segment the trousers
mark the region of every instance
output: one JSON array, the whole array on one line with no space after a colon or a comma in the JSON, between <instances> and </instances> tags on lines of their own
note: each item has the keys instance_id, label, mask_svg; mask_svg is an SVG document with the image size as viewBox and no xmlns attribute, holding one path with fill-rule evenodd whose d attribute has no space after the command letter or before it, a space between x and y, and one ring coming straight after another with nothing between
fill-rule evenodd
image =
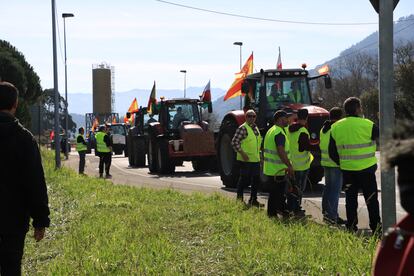
<instances>
[{"instance_id":1,"label":"trousers","mask_svg":"<svg viewBox=\"0 0 414 276\"><path fill-rule=\"evenodd\" d=\"M0 234L0 275L5 276L13 276L17 275L17 276L21 275L21 262L23 254L24 248L24 244L26 233L22 234Z\"/></svg>"}]
</instances>

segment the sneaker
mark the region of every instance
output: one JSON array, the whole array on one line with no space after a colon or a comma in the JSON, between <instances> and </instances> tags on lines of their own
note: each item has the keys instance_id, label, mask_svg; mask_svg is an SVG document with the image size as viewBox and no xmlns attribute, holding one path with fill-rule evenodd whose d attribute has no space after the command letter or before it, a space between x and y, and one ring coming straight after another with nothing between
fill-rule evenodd
<instances>
[{"instance_id":1,"label":"sneaker","mask_svg":"<svg viewBox=\"0 0 414 276\"><path fill-rule=\"evenodd\" d=\"M346 225L347 221L338 216L336 222L338 225Z\"/></svg>"},{"instance_id":2,"label":"sneaker","mask_svg":"<svg viewBox=\"0 0 414 276\"><path fill-rule=\"evenodd\" d=\"M340 223L338 223L338 222L333 219L332 219L328 217L324 216L323 218L323 222L327 223L326 224L335 226Z\"/></svg>"},{"instance_id":3,"label":"sneaker","mask_svg":"<svg viewBox=\"0 0 414 276\"><path fill-rule=\"evenodd\" d=\"M248 203L248 204L255 207L260 207L258 208L264 207L264 204L261 203L257 201L257 199L253 200L249 200Z\"/></svg>"},{"instance_id":4,"label":"sneaker","mask_svg":"<svg viewBox=\"0 0 414 276\"><path fill-rule=\"evenodd\" d=\"M112 175L110 174L106 174L105 178L110 179L112 178Z\"/></svg>"}]
</instances>

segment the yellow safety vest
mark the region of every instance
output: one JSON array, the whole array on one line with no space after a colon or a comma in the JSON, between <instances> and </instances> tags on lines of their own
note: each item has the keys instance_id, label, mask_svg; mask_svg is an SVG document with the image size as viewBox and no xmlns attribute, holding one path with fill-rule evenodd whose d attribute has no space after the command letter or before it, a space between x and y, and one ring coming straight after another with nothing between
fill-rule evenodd
<instances>
[{"instance_id":1,"label":"yellow safety vest","mask_svg":"<svg viewBox=\"0 0 414 276\"><path fill-rule=\"evenodd\" d=\"M321 151L321 165L325 167L339 167L329 156L329 144L331 132L332 128L325 133L324 134L321 128L320 135L320 142L319 146Z\"/></svg>"},{"instance_id":2,"label":"yellow safety vest","mask_svg":"<svg viewBox=\"0 0 414 276\"><path fill-rule=\"evenodd\" d=\"M376 149L376 143L371 138L374 123L370 120L358 117L347 117L338 121L332 125L331 135L335 141L340 161L340 167L342 170L357 171L371 167L377 163L377 159L375 155Z\"/></svg>"},{"instance_id":3,"label":"yellow safety vest","mask_svg":"<svg viewBox=\"0 0 414 276\"><path fill-rule=\"evenodd\" d=\"M285 176L287 167L280 158L277 151L277 147L275 141L275 136L281 133L285 136L285 151L289 157L289 141L288 137L285 132L281 127L275 125L270 128L267 132L265 136L264 143L264 156L263 173L268 176Z\"/></svg>"},{"instance_id":4,"label":"yellow safety vest","mask_svg":"<svg viewBox=\"0 0 414 276\"><path fill-rule=\"evenodd\" d=\"M102 153L106 153L110 152L110 148L108 147L104 141L104 136L105 138L106 133L100 131L95 134L95 135L97 147L97 151Z\"/></svg>"},{"instance_id":5,"label":"yellow safety vest","mask_svg":"<svg viewBox=\"0 0 414 276\"><path fill-rule=\"evenodd\" d=\"M247 155L249 159L248 161L244 161L240 153L238 151L237 154L237 159L238 161L249 162L260 162L260 147L262 142L262 138L259 131L257 127L256 128L258 135L259 136L256 136L252 128L246 123L245 122L242 126L246 127L247 133L247 137L241 141L241 148Z\"/></svg>"},{"instance_id":6,"label":"yellow safety vest","mask_svg":"<svg viewBox=\"0 0 414 276\"><path fill-rule=\"evenodd\" d=\"M296 90L294 91L290 91L289 93L289 97L291 101L295 103L299 103L302 102L302 95L300 90Z\"/></svg>"},{"instance_id":7,"label":"yellow safety vest","mask_svg":"<svg viewBox=\"0 0 414 276\"><path fill-rule=\"evenodd\" d=\"M77 140L76 149L78 152L85 151L87 150L87 146L82 143L79 143L78 140L79 137L82 137L84 141L84 136L80 134L77 136Z\"/></svg>"},{"instance_id":8,"label":"yellow safety vest","mask_svg":"<svg viewBox=\"0 0 414 276\"><path fill-rule=\"evenodd\" d=\"M310 165L313 159L313 155L308 151L299 152L299 137L301 133L306 133L309 137L309 133L306 128L302 126L298 131L292 132L289 131L290 151L290 156L293 168L296 171L304 171L310 168Z\"/></svg>"}]
</instances>

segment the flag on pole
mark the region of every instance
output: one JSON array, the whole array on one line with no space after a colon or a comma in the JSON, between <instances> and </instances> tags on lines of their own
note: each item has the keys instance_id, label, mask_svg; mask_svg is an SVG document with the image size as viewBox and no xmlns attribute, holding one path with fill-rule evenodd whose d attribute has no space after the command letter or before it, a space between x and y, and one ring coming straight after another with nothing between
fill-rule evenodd
<instances>
[{"instance_id":1,"label":"flag on pole","mask_svg":"<svg viewBox=\"0 0 414 276\"><path fill-rule=\"evenodd\" d=\"M131 113L132 114L138 112L139 108L138 107L137 99L135 97L131 104L127 112Z\"/></svg>"},{"instance_id":2,"label":"flag on pole","mask_svg":"<svg viewBox=\"0 0 414 276\"><path fill-rule=\"evenodd\" d=\"M318 68L318 73L321 75L325 75L329 74L329 67L328 65L324 65L324 66L319 69Z\"/></svg>"},{"instance_id":3,"label":"flag on pole","mask_svg":"<svg viewBox=\"0 0 414 276\"><path fill-rule=\"evenodd\" d=\"M233 83L227 92L224 98L224 101L242 95L242 93L241 89L242 83L246 76L252 73L253 71L253 52L249 57L239 73L236 74L236 77Z\"/></svg>"},{"instance_id":4,"label":"flag on pole","mask_svg":"<svg viewBox=\"0 0 414 276\"><path fill-rule=\"evenodd\" d=\"M156 103L157 105L156 92L156 85L154 80L153 88L152 88L148 103L147 109L147 113L149 114L153 114Z\"/></svg>"},{"instance_id":5,"label":"flag on pole","mask_svg":"<svg viewBox=\"0 0 414 276\"><path fill-rule=\"evenodd\" d=\"M282 66L281 55L280 48L279 46L279 51L277 63L277 70L282 70Z\"/></svg>"},{"instance_id":6,"label":"flag on pole","mask_svg":"<svg viewBox=\"0 0 414 276\"><path fill-rule=\"evenodd\" d=\"M99 123L98 118L95 118L92 126L92 130L94 133L96 129L99 125Z\"/></svg>"},{"instance_id":7,"label":"flag on pole","mask_svg":"<svg viewBox=\"0 0 414 276\"><path fill-rule=\"evenodd\" d=\"M210 83L210 79L208 83L205 87L203 91L200 99L202 102L206 102L207 103L211 102L211 96Z\"/></svg>"}]
</instances>

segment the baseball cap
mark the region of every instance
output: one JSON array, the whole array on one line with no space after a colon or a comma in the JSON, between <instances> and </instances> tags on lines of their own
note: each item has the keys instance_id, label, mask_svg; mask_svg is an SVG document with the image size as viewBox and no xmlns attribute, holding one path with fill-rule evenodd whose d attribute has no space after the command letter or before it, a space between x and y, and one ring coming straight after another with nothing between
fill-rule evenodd
<instances>
[{"instance_id":1,"label":"baseball cap","mask_svg":"<svg viewBox=\"0 0 414 276\"><path fill-rule=\"evenodd\" d=\"M274 121L276 121L280 118L284 117L288 117L287 111L286 113L284 110L279 110L275 112L273 116Z\"/></svg>"}]
</instances>

